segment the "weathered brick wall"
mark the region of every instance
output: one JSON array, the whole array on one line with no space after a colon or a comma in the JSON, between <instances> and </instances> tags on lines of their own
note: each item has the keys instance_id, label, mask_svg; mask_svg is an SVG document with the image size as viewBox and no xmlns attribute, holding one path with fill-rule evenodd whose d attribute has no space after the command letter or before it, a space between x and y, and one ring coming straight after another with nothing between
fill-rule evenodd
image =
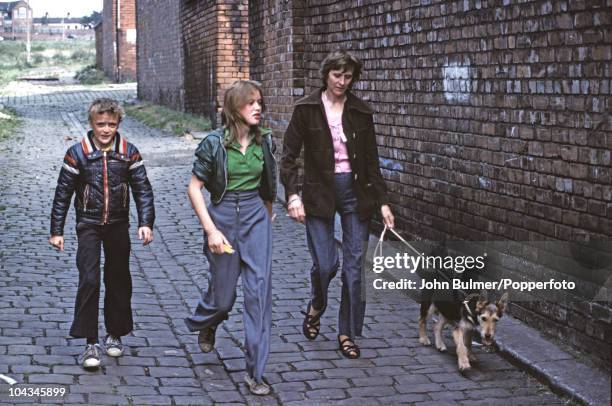
<instances>
[{"instance_id":1,"label":"weathered brick wall","mask_svg":"<svg viewBox=\"0 0 612 406\"><path fill-rule=\"evenodd\" d=\"M264 76L264 53L266 49L265 36L265 29L264 25L267 15L266 10L268 9L266 1L250 2L248 11L249 43L249 65L250 79L263 82Z\"/></svg>"},{"instance_id":2,"label":"weathered brick wall","mask_svg":"<svg viewBox=\"0 0 612 406\"><path fill-rule=\"evenodd\" d=\"M250 56L251 78L262 83L267 109L265 124L272 128L280 145L282 135L288 124L291 117L293 100L304 95L304 14L306 12L303 0L267 0L249 3Z\"/></svg>"},{"instance_id":3,"label":"weathered brick wall","mask_svg":"<svg viewBox=\"0 0 612 406\"><path fill-rule=\"evenodd\" d=\"M217 2L218 24L217 78L216 91L219 96L218 101L220 107L222 104L224 93L224 89L239 79L249 79L249 41L248 18L248 0L224 0Z\"/></svg>"},{"instance_id":4,"label":"weathered brick wall","mask_svg":"<svg viewBox=\"0 0 612 406\"><path fill-rule=\"evenodd\" d=\"M130 81L136 79L136 31L135 0L121 0L119 10L117 10L117 0L104 0L102 16L103 17L102 34L103 61L102 66L103 70L108 77L120 82ZM119 17L119 24L117 24L117 17Z\"/></svg>"},{"instance_id":5,"label":"weathered brick wall","mask_svg":"<svg viewBox=\"0 0 612 406\"><path fill-rule=\"evenodd\" d=\"M103 53L104 51L103 46L103 24L101 23L95 26L95 35L96 57L96 68L102 70L103 68Z\"/></svg>"},{"instance_id":6,"label":"weathered brick wall","mask_svg":"<svg viewBox=\"0 0 612 406\"><path fill-rule=\"evenodd\" d=\"M137 30L138 34L137 49L138 98L157 104L165 105L178 110L184 110L183 50L181 43L180 2L172 0L137 0Z\"/></svg>"},{"instance_id":7,"label":"weathered brick wall","mask_svg":"<svg viewBox=\"0 0 612 406\"><path fill-rule=\"evenodd\" d=\"M217 30L216 1L211 0L201 1L194 0L183 2L180 17L183 27L184 72L185 94L185 111L200 114L207 117L214 116L217 110L217 99L215 95L217 47L216 34Z\"/></svg>"},{"instance_id":8,"label":"weathered brick wall","mask_svg":"<svg viewBox=\"0 0 612 406\"><path fill-rule=\"evenodd\" d=\"M136 0L119 0L119 16L118 39L118 66L117 81L121 82L132 81L136 81L136 42L137 38L136 29Z\"/></svg>"},{"instance_id":9,"label":"weathered brick wall","mask_svg":"<svg viewBox=\"0 0 612 406\"><path fill-rule=\"evenodd\" d=\"M183 2L180 15L183 26L183 33L185 96L185 110L210 117L214 125L220 125L220 112L225 88L236 80L248 78L248 6L246 0L200 1L187 0Z\"/></svg>"},{"instance_id":10,"label":"weathered brick wall","mask_svg":"<svg viewBox=\"0 0 612 406\"><path fill-rule=\"evenodd\" d=\"M383 172L388 183L398 224L405 234L419 239L517 240L609 240L612 235L612 185L610 111L611 8L602 1L465 1L459 2L369 1L358 7L354 1L312 0L306 22L305 83L307 93L319 86L318 67L325 55L334 48L351 48L364 62L365 71L354 91L373 105ZM513 307L514 314L531 323L609 361L611 311L607 303L570 302L554 304L520 302ZM535 275L525 263L540 261L543 253L536 253L516 261L516 268L504 269L519 278L536 279L544 275L577 281L588 297L599 288L591 279L546 268ZM551 247L552 258L545 265L553 265L565 253ZM525 253L509 252L519 257Z\"/></svg>"},{"instance_id":11,"label":"weathered brick wall","mask_svg":"<svg viewBox=\"0 0 612 406\"><path fill-rule=\"evenodd\" d=\"M102 65L102 69L107 77L115 80L116 76L116 25L116 0L104 0L103 5L102 18L103 16L102 31L102 54L103 60Z\"/></svg>"}]
</instances>

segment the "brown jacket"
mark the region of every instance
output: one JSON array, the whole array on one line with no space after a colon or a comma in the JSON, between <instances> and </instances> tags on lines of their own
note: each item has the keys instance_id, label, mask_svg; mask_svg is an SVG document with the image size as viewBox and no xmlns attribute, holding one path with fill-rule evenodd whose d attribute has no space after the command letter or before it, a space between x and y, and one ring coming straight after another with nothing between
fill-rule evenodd
<instances>
[{"instance_id":1,"label":"brown jacket","mask_svg":"<svg viewBox=\"0 0 612 406\"><path fill-rule=\"evenodd\" d=\"M335 212L334 197L334 152L332 138L327 122L321 98L322 88L312 94L296 102L292 118L284 136L282 157L280 165L280 175L287 196L301 192L306 214L326 218L332 218ZM362 220L368 219L384 204L388 203L385 184L381 174L373 121L373 111L370 106L348 91L342 118L343 129L347 137L347 148L354 181L354 190L358 203L358 213ZM298 183L298 166L296 162L304 146L304 174L303 185Z\"/></svg>"}]
</instances>

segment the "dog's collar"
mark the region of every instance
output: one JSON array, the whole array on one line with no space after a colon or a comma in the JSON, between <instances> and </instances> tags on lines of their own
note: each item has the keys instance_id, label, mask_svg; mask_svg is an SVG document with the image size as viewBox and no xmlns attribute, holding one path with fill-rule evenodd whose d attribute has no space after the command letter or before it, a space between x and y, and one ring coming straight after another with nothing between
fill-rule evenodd
<instances>
[{"instance_id":1,"label":"dog's collar","mask_svg":"<svg viewBox=\"0 0 612 406\"><path fill-rule=\"evenodd\" d=\"M475 318L474 314L473 313L469 307L468 302L469 304L468 300L464 300L463 303L468 313L467 316L468 320L474 325L476 325Z\"/></svg>"}]
</instances>

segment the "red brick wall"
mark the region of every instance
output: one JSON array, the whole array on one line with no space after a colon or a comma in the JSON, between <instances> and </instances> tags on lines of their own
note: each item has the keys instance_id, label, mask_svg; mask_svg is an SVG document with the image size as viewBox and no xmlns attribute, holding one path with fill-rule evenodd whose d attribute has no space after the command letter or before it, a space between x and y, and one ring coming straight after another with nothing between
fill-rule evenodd
<instances>
[{"instance_id":1,"label":"red brick wall","mask_svg":"<svg viewBox=\"0 0 612 406\"><path fill-rule=\"evenodd\" d=\"M120 82L136 80L136 33L135 10L135 0L108 0L104 0L102 13L103 19L102 37L103 59L102 67L106 75L116 81ZM117 27L117 2L120 2L119 17L119 27Z\"/></svg>"},{"instance_id":2,"label":"red brick wall","mask_svg":"<svg viewBox=\"0 0 612 406\"><path fill-rule=\"evenodd\" d=\"M136 4L136 0L117 0L120 6L118 36L119 51L118 49L119 60L117 77L117 81L121 82L132 81L136 81Z\"/></svg>"},{"instance_id":3,"label":"red brick wall","mask_svg":"<svg viewBox=\"0 0 612 406\"><path fill-rule=\"evenodd\" d=\"M302 1L267 0L249 3L249 26L251 38L250 51L251 78L262 83L267 107L266 120L266 125L273 129L280 145L282 135L291 117L293 100L304 95L304 21L305 8Z\"/></svg>"},{"instance_id":4,"label":"red brick wall","mask_svg":"<svg viewBox=\"0 0 612 406\"><path fill-rule=\"evenodd\" d=\"M137 0L137 23L138 37L137 48L138 98L158 104L165 105L178 110L184 110L183 48L181 43L180 2L172 0Z\"/></svg>"},{"instance_id":5,"label":"red brick wall","mask_svg":"<svg viewBox=\"0 0 612 406\"><path fill-rule=\"evenodd\" d=\"M218 45L217 52L217 84L218 104L222 106L224 90L226 88L237 80L249 78L249 51L248 14L248 0L225 0L223 1L217 1L217 25L218 29L217 36Z\"/></svg>"},{"instance_id":6,"label":"red brick wall","mask_svg":"<svg viewBox=\"0 0 612 406\"><path fill-rule=\"evenodd\" d=\"M181 20L183 24L183 42L185 62L185 110L194 113L198 113L210 118L214 125L220 125L220 112L223 99L223 90L236 80L248 78L248 9L246 0L200 1L188 0L183 2L181 10Z\"/></svg>"}]
</instances>

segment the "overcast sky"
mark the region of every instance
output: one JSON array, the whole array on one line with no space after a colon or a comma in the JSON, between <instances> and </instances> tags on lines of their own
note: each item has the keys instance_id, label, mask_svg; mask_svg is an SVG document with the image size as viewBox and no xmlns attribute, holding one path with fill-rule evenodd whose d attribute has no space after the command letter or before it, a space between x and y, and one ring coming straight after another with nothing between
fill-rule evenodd
<instances>
[{"instance_id":1,"label":"overcast sky","mask_svg":"<svg viewBox=\"0 0 612 406\"><path fill-rule=\"evenodd\" d=\"M81 17L90 15L94 11L102 12L103 0L30 0L29 2L34 14L34 17L43 17L47 11L50 17L65 17L69 11L71 17Z\"/></svg>"}]
</instances>

